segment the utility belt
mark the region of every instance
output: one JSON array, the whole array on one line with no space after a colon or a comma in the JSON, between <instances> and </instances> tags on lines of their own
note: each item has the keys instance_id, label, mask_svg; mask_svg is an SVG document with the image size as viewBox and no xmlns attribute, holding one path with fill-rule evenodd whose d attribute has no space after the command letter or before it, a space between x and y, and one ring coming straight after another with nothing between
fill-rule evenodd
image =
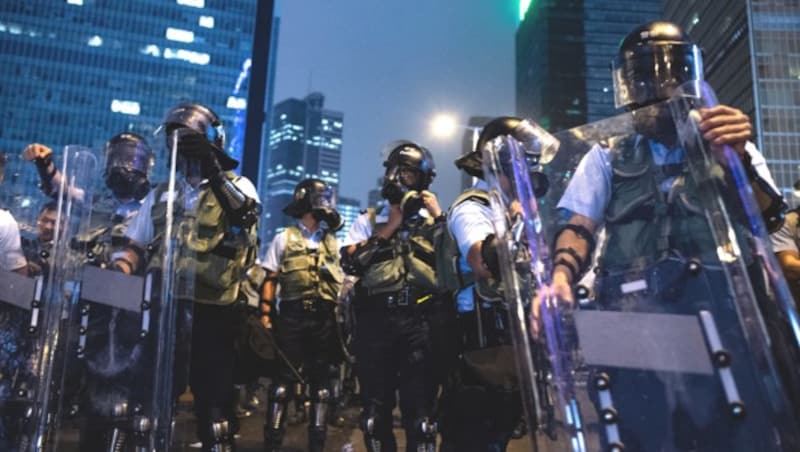
<instances>
[{"instance_id":1,"label":"utility belt","mask_svg":"<svg viewBox=\"0 0 800 452\"><path fill-rule=\"evenodd\" d=\"M322 314L332 313L335 311L336 303L319 299L296 299L292 300L280 300L279 309L280 314L293 313L324 313Z\"/></svg>"},{"instance_id":2,"label":"utility belt","mask_svg":"<svg viewBox=\"0 0 800 452\"><path fill-rule=\"evenodd\" d=\"M410 287L406 287L398 291L385 292L374 294L369 294L367 289L357 287L356 292L356 296L353 305L355 309L361 311L378 310L409 309L426 308L436 304L437 295Z\"/></svg>"}]
</instances>

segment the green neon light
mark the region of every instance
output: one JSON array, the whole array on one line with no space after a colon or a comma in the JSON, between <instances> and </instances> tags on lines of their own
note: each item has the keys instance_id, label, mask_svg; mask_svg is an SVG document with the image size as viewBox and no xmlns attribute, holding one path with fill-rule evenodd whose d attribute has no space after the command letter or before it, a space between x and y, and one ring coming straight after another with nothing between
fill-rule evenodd
<instances>
[{"instance_id":1,"label":"green neon light","mask_svg":"<svg viewBox=\"0 0 800 452\"><path fill-rule=\"evenodd\" d=\"M520 9L519 13L520 15L520 21L524 20L524 19L529 8L532 2L532 0L521 0L519 5Z\"/></svg>"}]
</instances>

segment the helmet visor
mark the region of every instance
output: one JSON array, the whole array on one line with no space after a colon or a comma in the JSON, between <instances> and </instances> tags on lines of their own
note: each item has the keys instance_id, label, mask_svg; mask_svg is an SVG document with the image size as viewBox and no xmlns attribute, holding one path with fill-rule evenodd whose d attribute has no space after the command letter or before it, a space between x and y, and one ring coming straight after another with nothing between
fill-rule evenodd
<instances>
[{"instance_id":1,"label":"helmet visor","mask_svg":"<svg viewBox=\"0 0 800 452\"><path fill-rule=\"evenodd\" d=\"M138 143L131 141L127 142L116 143L108 147L106 158L106 174L110 173L112 169L117 168L140 172L144 175L147 175L154 162L152 152L142 143Z\"/></svg>"},{"instance_id":2,"label":"helmet visor","mask_svg":"<svg viewBox=\"0 0 800 452\"><path fill-rule=\"evenodd\" d=\"M619 108L632 106L637 107L644 106L654 102L670 98L676 89L687 81L703 81L703 66L701 49L694 44L664 44L644 45L615 58L612 63L612 73L614 88L615 106Z\"/></svg>"}]
</instances>

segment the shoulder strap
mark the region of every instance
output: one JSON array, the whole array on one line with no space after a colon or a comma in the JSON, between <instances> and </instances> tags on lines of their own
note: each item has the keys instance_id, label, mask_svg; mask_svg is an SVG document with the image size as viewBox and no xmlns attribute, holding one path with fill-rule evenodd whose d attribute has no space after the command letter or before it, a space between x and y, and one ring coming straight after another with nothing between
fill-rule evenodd
<instances>
[{"instance_id":1,"label":"shoulder strap","mask_svg":"<svg viewBox=\"0 0 800 452\"><path fill-rule=\"evenodd\" d=\"M286 241L287 245L293 242L299 241L303 241L304 237L298 227L293 225L289 226L285 229L287 235L287 239Z\"/></svg>"},{"instance_id":2,"label":"shoulder strap","mask_svg":"<svg viewBox=\"0 0 800 452\"><path fill-rule=\"evenodd\" d=\"M463 192L458 196L449 209L451 210L464 202L468 201L472 201L477 202L483 205L488 207L490 203L489 197L487 192L483 190L472 188L474 189L469 189Z\"/></svg>"}]
</instances>

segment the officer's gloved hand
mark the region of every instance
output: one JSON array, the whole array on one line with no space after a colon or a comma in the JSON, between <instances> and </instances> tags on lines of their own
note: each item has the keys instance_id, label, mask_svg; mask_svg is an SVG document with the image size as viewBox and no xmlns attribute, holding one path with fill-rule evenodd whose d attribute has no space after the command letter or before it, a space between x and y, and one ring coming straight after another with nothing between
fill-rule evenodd
<instances>
[{"instance_id":1,"label":"officer's gloved hand","mask_svg":"<svg viewBox=\"0 0 800 452\"><path fill-rule=\"evenodd\" d=\"M344 225L344 222L339 213L334 209L327 207L312 209L312 216L318 221L326 223L331 232L336 232L342 229Z\"/></svg>"},{"instance_id":2,"label":"officer's gloved hand","mask_svg":"<svg viewBox=\"0 0 800 452\"><path fill-rule=\"evenodd\" d=\"M224 172L215 153L212 150L201 157L200 161L201 167L201 176L205 179L210 179Z\"/></svg>"}]
</instances>

